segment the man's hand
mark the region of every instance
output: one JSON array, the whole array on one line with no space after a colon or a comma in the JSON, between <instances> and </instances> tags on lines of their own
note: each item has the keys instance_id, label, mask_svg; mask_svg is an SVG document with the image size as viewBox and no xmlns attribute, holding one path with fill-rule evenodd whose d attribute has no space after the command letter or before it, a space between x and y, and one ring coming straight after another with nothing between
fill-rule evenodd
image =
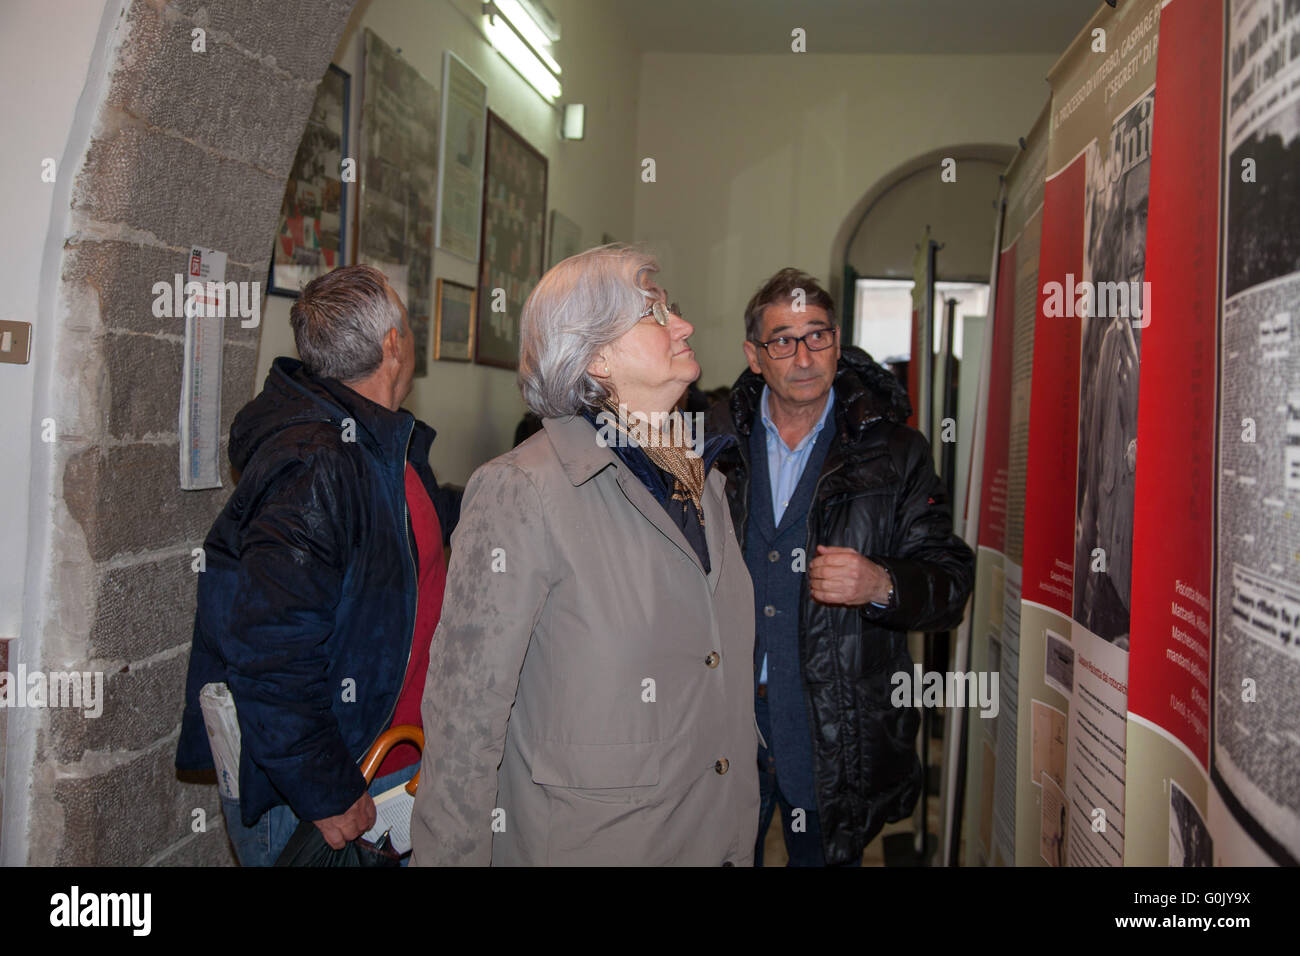
<instances>
[{"instance_id":1,"label":"man's hand","mask_svg":"<svg viewBox=\"0 0 1300 956\"><path fill-rule=\"evenodd\" d=\"M359 837L370 829L376 821L376 808L373 800L368 793L363 793L359 799L343 814L314 821L314 825L318 828L326 841L333 849L340 850L349 842Z\"/></svg>"},{"instance_id":2,"label":"man's hand","mask_svg":"<svg viewBox=\"0 0 1300 956\"><path fill-rule=\"evenodd\" d=\"M851 548L817 545L817 556L809 562L808 571L811 597L822 604L856 606L872 603L886 604L892 584L889 572Z\"/></svg>"}]
</instances>

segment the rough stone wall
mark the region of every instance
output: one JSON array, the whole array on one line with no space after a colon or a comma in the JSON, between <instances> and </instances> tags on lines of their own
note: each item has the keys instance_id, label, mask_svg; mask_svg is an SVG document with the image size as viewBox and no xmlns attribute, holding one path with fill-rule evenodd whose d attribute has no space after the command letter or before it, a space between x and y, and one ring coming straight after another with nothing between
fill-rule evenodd
<instances>
[{"instance_id":1,"label":"rough stone wall","mask_svg":"<svg viewBox=\"0 0 1300 956\"><path fill-rule=\"evenodd\" d=\"M122 37L73 194L71 230L64 244L57 312L57 406L36 414L56 419L56 488L49 610L41 641L41 668L105 672L103 716L88 720L79 710L44 710L33 766L28 861L33 864L223 864L231 862L215 786L180 782L173 768L195 601L191 549L198 548L231 489L227 470L224 489L182 492L178 478L178 430L184 319L154 318L152 286L183 271L191 243L228 253L227 281L265 281L283 188L319 82L333 54L355 0L133 0L119 25ZM252 392L259 329L243 329L237 320L227 320L224 352L222 432ZM195 28L205 30L206 53L192 50ZM193 831L194 809L206 812L206 833Z\"/></svg>"}]
</instances>

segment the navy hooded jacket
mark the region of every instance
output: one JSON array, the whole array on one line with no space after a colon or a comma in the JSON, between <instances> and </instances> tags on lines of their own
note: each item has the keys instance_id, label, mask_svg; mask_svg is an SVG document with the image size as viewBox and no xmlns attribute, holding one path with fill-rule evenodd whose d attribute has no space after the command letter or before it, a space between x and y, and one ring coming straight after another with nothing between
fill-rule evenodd
<instances>
[{"instance_id":1,"label":"navy hooded jacket","mask_svg":"<svg viewBox=\"0 0 1300 956\"><path fill-rule=\"evenodd\" d=\"M214 767L198 699L203 685L225 681L234 697L242 737L239 774L241 817L250 827L266 810L285 802L300 819L316 820L344 813L367 789L356 763L390 723L411 653L417 601L417 554L406 507L405 466L408 459L434 501L445 540L458 518L459 496L439 490L427 461L435 432L405 410L389 411L335 380L310 376L298 360L276 358L262 392L238 413L231 428L229 455L238 483L204 543L206 569L199 575L197 608L176 766L183 771Z\"/></svg>"}]
</instances>

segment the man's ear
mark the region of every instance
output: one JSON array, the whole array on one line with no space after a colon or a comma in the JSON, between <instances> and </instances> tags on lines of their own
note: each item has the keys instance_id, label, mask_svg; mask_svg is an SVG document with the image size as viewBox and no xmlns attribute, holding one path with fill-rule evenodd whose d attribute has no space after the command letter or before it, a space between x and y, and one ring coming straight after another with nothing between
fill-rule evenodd
<instances>
[{"instance_id":1,"label":"man's ear","mask_svg":"<svg viewBox=\"0 0 1300 956\"><path fill-rule=\"evenodd\" d=\"M400 363L401 357L401 349L400 342L401 334L399 330L394 328L390 328L384 338L383 350L385 360L391 359Z\"/></svg>"},{"instance_id":2,"label":"man's ear","mask_svg":"<svg viewBox=\"0 0 1300 956\"><path fill-rule=\"evenodd\" d=\"M749 340L745 340L743 344L744 351L751 371L761 376L763 374L759 361L759 357L758 346Z\"/></svg>"}]
</instances>

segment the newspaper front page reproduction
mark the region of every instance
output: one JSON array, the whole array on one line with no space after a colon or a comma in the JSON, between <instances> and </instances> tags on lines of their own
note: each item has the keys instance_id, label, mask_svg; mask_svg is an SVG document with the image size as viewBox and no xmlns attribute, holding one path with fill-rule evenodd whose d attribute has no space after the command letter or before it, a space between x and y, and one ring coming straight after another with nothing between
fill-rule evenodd
<instances>
[{"instance_id":1,"label":"newspaper front page reproduction","mask_svg":"<svg viewBox=\"0 0 1300 956\"><path fill-rule=\"evenodd\" d=\"M1293 341L1300 308L1300 102L1300 3L1232 0L1228 27L1225 199L1218 461L1216 631L1214 670L1213 773L1238 806L1248 829L1285 861L1300 856L1300 710L1295 695L1300 683L1300 402L1300 353Z\"/></svg>"}]
</instances>

